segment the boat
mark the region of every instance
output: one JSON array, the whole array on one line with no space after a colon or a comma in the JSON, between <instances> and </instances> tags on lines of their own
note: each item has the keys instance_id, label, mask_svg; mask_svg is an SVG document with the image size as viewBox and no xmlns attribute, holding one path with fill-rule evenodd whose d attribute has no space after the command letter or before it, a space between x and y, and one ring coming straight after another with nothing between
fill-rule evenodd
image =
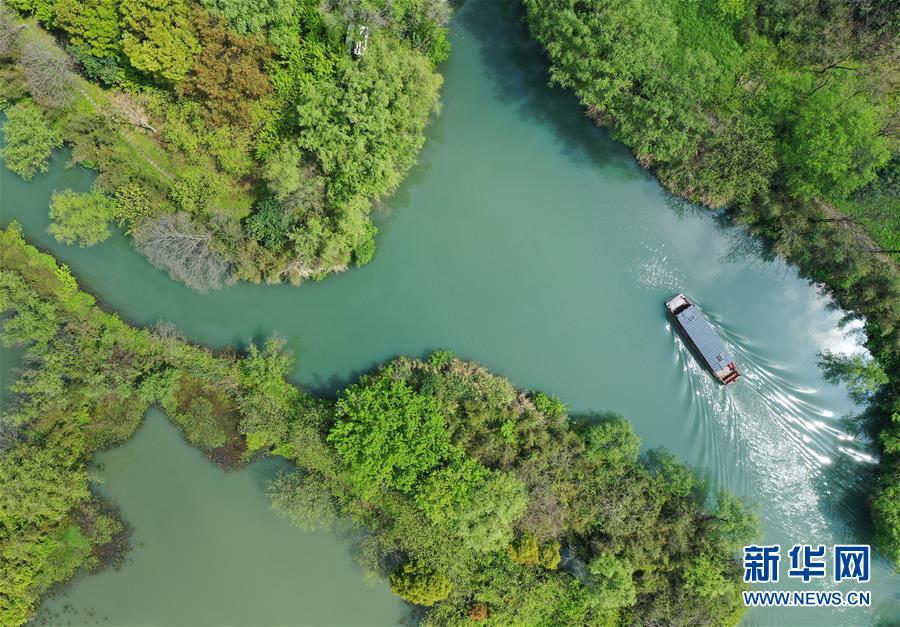
<instances>
[{"instance_id":1,"label":"boat","mask_svg":"<svg viewBox=\"0 0 900 627\"><path fill-rule=\"evenodd\" d=\"M683 294L678 294L666 302L666 307L678 328L700 360L721 383L727 385L731 384L738 380L740 376L733 359L724 343L702 312L699 307Z\"/></svg>"}]
</instances>

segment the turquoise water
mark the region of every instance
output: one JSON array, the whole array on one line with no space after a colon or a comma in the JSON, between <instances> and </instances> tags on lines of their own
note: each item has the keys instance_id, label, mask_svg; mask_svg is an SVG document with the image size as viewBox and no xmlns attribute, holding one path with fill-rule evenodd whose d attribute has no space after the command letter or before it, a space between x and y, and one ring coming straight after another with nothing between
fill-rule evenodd
<instances>
[{"instance_id":1,"label":"turquoise water","mask_svg":"<svg viewBox=\"0 0 900 627\"><path fill-rule=\"evenodd\" d=\"M824 383L815 361L818 350L858 350L858 338L838 327L842 312L784 263L767 259L758 243L709 212L673 201L624 149L584 119L573 97L546 87L546 66L511 4L474 0L465 4L453 22L453 57L445 67L444 110L431 126L421 160L397 195L385 202L379 217L378 254L371 265L301 287L241 285L204 295L190 291L147 264L121 235L89 250L57 245L47 235L47 202L53 189L87 189L92 175L56 160L50 173L28 184L3 171L2 218L21 221L29 237L70 265L81 281L111 309L139 325L169 319L190 339L212 346L243 345L280 332L296 355L295 380L315 391L328 393L396 354L420 355L441 346L509 377L518 385L558 395L575 411L612 410L629 417L646 446L664 446L691 464L716 487L726 487L748 498L759 510L767 543L869 541L862 493L874 463L841 423L841 417L857 410L842 387ZM108 615L113 624L228 623L228 610L205 595L190 599L174 592L207 577L211 589L232 573L187 557L168 565L151 561L151 554L169 555L169 535L149 534L124 571L78 581L65 599L52 601L46 611L57 611L62 603ZM278 596L287 576L301 584L321 576L324 560L352 554L351 544L334 536L317 537L334 551L331 558L291 559L287 549L264 566L240 552L229 565L247 579L246 612L272 622L317 623L322 615L315 596L298 609L288 591ZM700 369L666 321L662 301L682 290L704 307L734 351L744 379L727 389L717 385ZM871 585L873 608L837 610L752 610L746 624L859 624L900 621L899 581L879 557ZM106 468L107 487L138 534L153 526L146 503L165 503L166 491L147 482L113 485L118 474L163 470L168 459L191 453L175 436L148 461L124 446L120 463ZM193 495L205 512L189 518L184 531L214 522L225 500L256 524L271 520L259 486L225 495L200 487L223 476L211 466ZM338 579L348 601L371 607L371 624L393 621L398 606L382 587L363 601L350 584L359 574L349 569ZM127 593L151 596L170 613L163 615L121 600ZM283 542L303 547L309 537L295 530ZM220 546L211 538L195 555L217 554ZM796 588L831 589L827 582ZM134 568L131 584L119 583Z\"/></svg>"}]
</instances>

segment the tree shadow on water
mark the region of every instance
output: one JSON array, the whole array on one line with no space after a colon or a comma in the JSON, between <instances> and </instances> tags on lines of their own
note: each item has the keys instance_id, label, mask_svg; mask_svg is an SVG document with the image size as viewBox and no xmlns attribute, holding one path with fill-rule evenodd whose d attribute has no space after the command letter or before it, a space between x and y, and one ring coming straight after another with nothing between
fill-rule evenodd
<instances>
[{"instance_id":1,"label":"tree shadow on water","mask_svg":"<svg viewBox=\"0 0 900 627\"><path fill-rule=\"evenodd\" d=\"M607 131L596 126L583 113L583 108L573 93L549 87L548 61L538 43L531 39L525 20L525 12L520 2L509 0L469 0L458 13L458 22L476 38L486 73L493 83L495 95L501 102L515 106L521 118L536 124L548 126L552 129L563 154L576 163L598 165L619 180L637 180L648 175L635 164L625 147L611 139Z\"/></svg>"}]
</instances>

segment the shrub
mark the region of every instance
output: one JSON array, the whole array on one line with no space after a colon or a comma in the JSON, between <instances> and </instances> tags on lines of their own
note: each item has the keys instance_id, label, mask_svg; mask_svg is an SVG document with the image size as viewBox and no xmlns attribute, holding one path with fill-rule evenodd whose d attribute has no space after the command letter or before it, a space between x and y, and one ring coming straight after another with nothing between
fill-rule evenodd
<instances>
[{"instance_id":1,"label":"shrub","mask_svg":"<svg viewBox=\"0 0 900 627\"><path fill-rule=\"evenodd\" d=\"M393 592L402 598L417 605L430 606L447 598L452 590L452 586L449 580L441 574L425 566L409 562L393 572L390 576L390 585Z\"/></svg>"}]
</instances>

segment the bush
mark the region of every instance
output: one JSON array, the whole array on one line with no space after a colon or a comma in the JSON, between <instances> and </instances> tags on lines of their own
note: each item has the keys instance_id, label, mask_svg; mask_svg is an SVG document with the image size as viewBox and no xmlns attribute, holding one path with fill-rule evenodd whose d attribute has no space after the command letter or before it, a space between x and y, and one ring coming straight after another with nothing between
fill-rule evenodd
<instances>
[{"instance_id":1,"label":"bush","mask_svg":"<svg viewBox=\"0 0 900 627\"><path fill-rule=\"evenodd\" d=\"M190 403L185 414L176 414L173 418L182 428L186 437L191 444L207 450L211 450L223 446L227 441L227 435L216 417L212 403L209 399L202 397L195 397Z\"/></svg>"},{"instance_id":2,"label":"bush","mask_svg":"<svg viewBox=\"0 0 900 627\"><path fill-rule=\"evenodd\" d=\"M444 576L430 568L410 562L399 568L390 575L390 585L393 592L402 598L417 605L430 606L447 598L452 590L452 586L449 580Z\"/></svg>"}]
</instances>

